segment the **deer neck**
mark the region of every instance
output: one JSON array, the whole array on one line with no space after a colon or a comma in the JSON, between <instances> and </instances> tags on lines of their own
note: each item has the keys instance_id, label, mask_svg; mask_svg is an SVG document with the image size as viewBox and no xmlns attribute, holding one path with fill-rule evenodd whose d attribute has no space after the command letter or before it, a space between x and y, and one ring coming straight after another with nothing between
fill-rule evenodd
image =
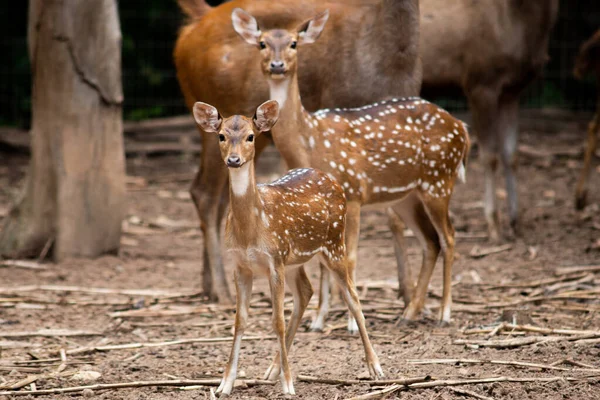
<instances>
[{"instance_id":1,"label":"deer neck","mask_svg":"<svg viewBox=\"0 0 600 400\"><path fill-rule=\"evenodd\" d=\"M262 203L260 200L256 184L254 166L254 161L249 161L239 168L229 168L230 206L230 214L235 228L243 227L243 232L258 225L256 220L261 215L262 207Z\"/></svg>"},{"instance_id":2,"label":"deer neck","mask_svg":"<svg viewBox=\"0 0 600 400\"><path fill-rule=\"evenodd\" d=\"M419 34L419 0L381 0L377 5L372 13L368 14L363 27L363 39L359 45L363 48L364 54L370 54L372 58L374 49L379 49L376 57L379 67L383 70L397 66L407 69L407 63L412 63L419 58L415 56L418 52Z\"/></svg>"},{"instance_id":3,"label":"deer neck","mask_svg":"<svg viewBox=\"0 0 600 400\"><path fill-rule=\"evenodd\" d=\"M289 168L310 167L309 146L309 139L315 132L315 128L310 126L308 121L312 120L312 118L302 105L298 83L297 74L294 73L285 79L281 80L268 80L270 92L270 99L278 101L280 108L280 113L278 122L271 130L275 145L284 158Z\"/></svg>"}]
</instances>

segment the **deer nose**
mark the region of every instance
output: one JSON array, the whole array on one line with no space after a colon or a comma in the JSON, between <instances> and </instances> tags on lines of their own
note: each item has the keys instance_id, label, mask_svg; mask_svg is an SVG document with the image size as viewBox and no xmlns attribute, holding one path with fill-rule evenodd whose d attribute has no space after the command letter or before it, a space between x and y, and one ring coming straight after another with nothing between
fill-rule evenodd
<instances>
[{"instance_id":1,"label":"deer nose","mask_svg":"<svg viewBox=\"0 0 600 400\"><path fill-rule=\"evenodd\" d=\"M270 66L271 72L274 73L283 73L284 71L284 62L279 60L273 60L275 61L271 61Z\"/></svg>"},{"instance_id":2,"label":"deer nose","mask_svg":"<svg viewBox=\"0 0 600 400\"><path fill-rule=\"evenodd\" d=\"M230 167L237 168L241 166L241 160L239 156L235 154L231 155L230 155L227 160L227 166Z\"/></svg>"}]
</instances>

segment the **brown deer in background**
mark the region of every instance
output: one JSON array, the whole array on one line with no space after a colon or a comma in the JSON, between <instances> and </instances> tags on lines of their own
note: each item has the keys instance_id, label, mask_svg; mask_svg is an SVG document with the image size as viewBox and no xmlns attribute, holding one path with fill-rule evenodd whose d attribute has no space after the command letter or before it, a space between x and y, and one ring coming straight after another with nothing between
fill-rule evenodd
<instances>
[{"instance_id":1,"label":"brown deer in background","mask_svg":"<svg viewBox=\"0 0 600 400\"><path fill-rule=\"evenodd\" d=\"M326 172L343 185L347 201L346 244L351 270L355 269L359 235L361 206L379 204L389 206L415 233L423 248L423 262L415 292L405 310L404 317L411 320L418 317L424 306L428 285L438 257L443 253L443 294L440 318L442 322L450 322L451 300L451 273L454 255L454 229L449 218L449 203L457 176L464 179L465 163L469 148L469 138L465 125L442 109L418 97L393 98L351 109L324 109L311 114L304 109L299 88L298 71L299 46L315 42L323 30L329 15L326 11L292 29L261 30L254 17L237 7L232 14L233 27L244 40L258 49L256 55L268 83L271 100L277 100L281 107L279 123L271 129L274 143L290 167L311 167ZM321 324L327 305L322 301L315 321ZM408 278L404 283L404 293L412 292L412 282ZM328 278L322 277L322 295L326 295Z\"/></svg>"},{"instance_id":2,"label":"brown deer in background","mask_svg":"<svg viewBox=\"0 0 600 400\"><path fill-rule=\"evenodd\" d=\"M496 197L495 173L499 159L503 166L507 190L509 219L512 233L517 225L518 214L516 170L517 162L518 119L519 99L521 92L539 73L546 62L549 36L558 12L558 0L452 0L421 0L420 52L423 64L423 94L427 96L454 88L461 89L467 98L473 118L473 124L478 140L480 159L483 164L485 177L484 211L491 239L499 240L499 225Z\"/></svg>"},{"instance_id":3,"label":"brown deer in background","mask_svg":"<svg viewBox=\"0 0 600 400\"><path fill-rule=\"evenodd\" d=\"M300 89L305 107L311 111L328 107L353 107L376 101L387 96L406 96L417 95L420 89L421 69L418 57L419 11L418 0L339 1L297 0L264 1L234 0L212 9L202 0L177 0L191 20L180 32L174 51L174 56L178 79L187 104L190 109L197 100L215 105L224 116L253 113L255 105L269 98L269 90L261 72L258 58L244 47L231 26L231 12L236 7L243 7L255 16L262 30L274 27L291 27L327 8L331 13L329 26L318 43L306 49L300 59ZM227 172L218 154L218 142L215 136L203 134L200 167L190 191L200 218L204 239L203 290L215 301L232 302L222 263L219 235L219 225L227 203L224 196L227 180ZM268 142L267 135L262 135L256 140L257 157ZM401 227L392 225L395 232L402 232Z\"/></svg>"},{"instance_id":4,"label":"brown deer in background","mask_svg":"<svg viewBox=\"0 0 600 400\"><path fill-rule=\"evenodd\" d=\"M600 133L600 86L597 89L596 111L588 127L587 143L584 152L584 163L577 184L575 196L575 204L577 209L583 209L587 202L587 183L590 178L592 161L597 145L598 136ZM574 74L576 78L581 79L588 73L594 74L596 78L596 84L600 85L600 30L598 30L595 34L582 44L575 61Z\"/></svg>"},{"instance_id":5,"label":"brown deer in background","mask_svg":"<svg viewBox=\"0 0 600 400\"><path fill-rule=\"evenodd\" d=\"M343 188L333 179L323 172L308 168L292 170L275 182L264 185L257 185L254 171L255 139L271 129L277 121L279 110L277 101L268 101L258 107L252 119L237 115L223 119L216 108L198 101L193 108L195 120L203 131L218 138L221 159L228 168L230 205L226 223L226 249L233 254L236 266L235 275L237 297L234 340L228 364L218 391L230 395L236 376L242 337L248 316L253 276L257 274L266 275L269 280L273 310L273 329L278 338L279 349L271 366L266 373L265 379L274 380L280 376L284 394L295 394L287 355L313 291L303 265L317 255L332 273L341 287L343 297L358 324L370 375L374 378L383 377L381 366L369 340L352 273L353 264L348 261L344 238L346 219L346 201ZM293 296L294 308L286 330L284 315L284 285L286 281Z\"/></svg>"}]
</instances>

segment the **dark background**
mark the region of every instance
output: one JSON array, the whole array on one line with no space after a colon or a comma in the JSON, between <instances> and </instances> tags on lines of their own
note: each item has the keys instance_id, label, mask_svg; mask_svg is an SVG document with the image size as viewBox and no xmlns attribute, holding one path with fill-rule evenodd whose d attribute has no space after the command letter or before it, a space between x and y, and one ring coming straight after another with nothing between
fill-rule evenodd
<instances>
[{"instance_id":1,"label":"dark background","mask_svg":"<svg viewBox=\"0 0 600 400\"><path fill-rule=\"evenodd\" d=\"M119 6L123 43L123 83L125 96L124 119L132 120L183 114L187 112L176 80L172 57L172 51L178 30L185 19L174 0L120 0ZM588 76L583 82L575 80L572 75L573 61L580 44L600 27L600 2L596 0L561 0L558 22L552 34L550 46L550 61L547 65L542 79L535 82L528 90L522 101L525 107L556 107L574 110L592 110L596 99L594 79ZM0 66L0 126L4 125L28 128L30 119L30 80L26 41L27 19L27 0L0 2L0 23L2 34L0 38L0 52L2 59ZM466 108L465 102L460 98L436 99L444 106L457 110ZM208 1L214 5L220 0Z\"/></svg>"}]
</instances>

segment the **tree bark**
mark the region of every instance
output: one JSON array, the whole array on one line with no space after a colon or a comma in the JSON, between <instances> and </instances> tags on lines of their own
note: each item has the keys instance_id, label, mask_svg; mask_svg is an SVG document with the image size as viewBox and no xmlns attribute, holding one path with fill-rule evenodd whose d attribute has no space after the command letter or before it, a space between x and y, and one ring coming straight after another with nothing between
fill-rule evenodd
<instances>
[{"instance_id":1,"label":"tree bark","mask_svg":"<svg viewBox=\"0 0 600 400\"><path fill-rule=\"evenodd\" d=\"M121 223L126 211L125 192L125 163L122 128L121 37L116 0L30 0L29 9L28 45L33 78L32 103L31 160L23 194L9 214L0 233L0 255L12 257L37 256L49 241L53 241L53 256L56 261L73 256L92 257L119 250Z\"/></svg>"}]
</instances>

